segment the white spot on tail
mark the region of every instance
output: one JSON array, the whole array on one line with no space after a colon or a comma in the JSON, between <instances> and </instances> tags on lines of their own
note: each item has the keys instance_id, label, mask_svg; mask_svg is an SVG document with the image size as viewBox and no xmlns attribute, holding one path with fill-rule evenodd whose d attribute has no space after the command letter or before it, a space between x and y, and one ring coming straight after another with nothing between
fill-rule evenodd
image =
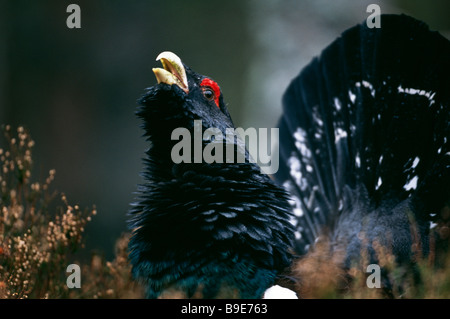
<instances>
[{"instance_id":1,"label":"white spot on tail","mask_svg":"<svg viewBox=\"0 0 450 319\"><path fill-rule=\"evenodd\" d=\"M354 124L350 124L350 127L351 135L354 136L356 131L356 126Z\"/></svg>"},{"instance_id":2,"label":"white spot on tail","mask_svg":"<svg viewBox=\"0 0 450 319\"><path fill-rule=\"evenodd\" d=\"M297 294L293 291L289 289L282 287L278 285L274 285L265 291L263 299L298 299Z\"/></svg>"},{"instance_id":3,"label":"white spot on tail","mask_svg":"<svg viewBox=\"0 0 450 319\"><path fill-rule=\"evenodd\" d=\"M298 158L294 156L291 156L288 161L288 164L290 168L290 174L293 178L296 184L299 185L302 177L302 174L300 170L301 166L301 164Z\"/></svg>"},{"instance_id":4,"label":"white spot on tail","mask_svg":"<svg viewBox=\"0 0 450 319\"><path fill-rule=\"evenodd\" d=\"M340 101L336 96L334 99L334 105L337 111L340 111L342 106Z\"/></svg>"},{"instance_id":5,"label":"white spot on tail","mask_svg":"<svg viewBox=\"0 0 450 319\"><path fill-rule=\"evenodd\" d=\"M421 160L417 157L416 157L413 162L412 167L413 168L415 168L417 166L420 161Z\"/></svg>"},{"instance_id":6,"label":"white spot on tail","mask_svg":"<svg viewBox=\"0 0 450 319\"><path fill-rule=\"evenodd\" d=\"M372 84L369 82L364 80L361 82L357 82L356 81L355 86L359 88L360 86L361 88L361 85L364 87L369 89L372 97L375 97L375 91Z\"/></svg>"},{"instance_id":7,"label":"white spot on tail","mask_svg":"<svg viewBox=\"0 0 450 319\"><path fill-rule=\"evenodd\" d=\"M343 201L341 200L339 200L338 204L339 204L338 209L340 212L343 208Z\"/></svg>"},{"instance_id":8,"label":"white spot on tail","mask_svg":"<svg viewBox=\"0 0 450 319\"><path fill-rule=\"evenodd\" d=\"M429 101L430 101L429 106L433 105L435 102L434 97L436 93L431 91L428 92L423 90L411 88L404 88L401 86L398 87L398 92L400 93L404 93L412 95L417 95L426 97Z\"/></svg>"},{"instance_id":9,"label":"white spot on tail","mask_svg":"<svg viewBox=\"0 0 450 319\"><path fill-rule=\"evenodd\" d=\"M292 226L297 227L298 222L297 218L291 217L289 221L290 222Z\"/></svg>"},{"instance_id":10,"label":"white spot on tail","mask_svg":"<svg viewBox=\"0 0 450 319\"><path fill-rule=\"evenodd\" d=\"M309 158L311 157L311 153L310 149L306 146L306 133L302 128L298 128L294 133L294 137L296 141L295 140L295 145L300 152L303 157Z\"/></svg>"},{"instance_id":11,"label":"white spot on tail","mask_svg":"<svg viewBox=\"0 0 450 319\"><path fill-rule=\"evenodd\" d=\"M361 162L360 158L359 153L356 154L355 163L357 168L360 168L361 166Z\"/></svg>"},{"instance_id":12,"label":"white spot on tail","mask_svg":"<svg viewBox=\"0 0 450 319\"><path fill-rule=\"evenodd\" d=\"M418 178L418 176L414 176L413 178L409 180L407 184L405 184L403 188L407 191L411 190L415 190L417 186Z\"/></svg>"},{"instance_id":13,"label":"white spot on tail","mask_svg":"<svg viewBox=\"0 0 450 319\"><path fill-rule=\"evenodd\" d=\"M293 211L294 215L298 217L302 217L304 213L303 214L303 210L298 207L294 208Z\"/></svg>"},{"instance_id":14,"label":"white spot on tail","mask_svg":"<svg viewBox=\"0 0 450 319\"><path fill-rule=\"evenodd\" d=\"M335 143L338 143L342 138L346 138L347 136L347 132L340 128L337 128L335 132Z\"/></svg>"},{"instance_id":15,"label":"white spot on tail","mask_svg":"<svg viewBox=\"0 0 450 319\"><path fill-rule=\"evenodd\" d=\"M313 118L316 124L320 127L324 126L323 125L323 122L321 118L320 117L320 113L316 110L318 109L314 109Z\"/></svg>"},{"instance_id":16,"label":"white spot on tail","mask_svg":"<svg viewBox=\"0 0 450 319\"><path fill-rule=\"evenodd\" d=\"M369 89L372 97L375 97L375 89L374 89L372 84L368 82L363 80L362 83L364 87Z\"/></svg>"},{"instance_id":17,"label":"white spot on tail","mask_svg":"<svg viewBox=\"0 0 450 319\"><path fill-rule=\"evenodd\" d=\"M381 177L379 177L377 183L376 187L375 188L377 191L382 184L382 180Z\"/></svg>"},{"instance_id":18,"label":"white spot on tail","mask_svg":"<svg viewBox=\"0 0 450 319\"><path fill-rule=\"evenodd\" d=\"M355 104L356 99L356 95L354 94L353 93L350 89L348 92L348 93L350 100L352 104Z\"/></svg>"}]
</instances>

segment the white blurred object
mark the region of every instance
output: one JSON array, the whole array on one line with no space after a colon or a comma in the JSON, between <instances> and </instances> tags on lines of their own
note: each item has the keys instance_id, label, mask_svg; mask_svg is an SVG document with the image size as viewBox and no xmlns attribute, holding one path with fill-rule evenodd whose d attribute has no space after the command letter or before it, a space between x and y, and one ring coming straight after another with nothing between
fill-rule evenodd
<instances>
[{"instance_id":1,"label":"white blurred object","mask_svg":"<svg viewBox=\"0 0 450 319\"><path fill-rule=\"evenodd\" d=\"M265 291L263 299L298 299L298 298L295 292L289 289L282 287L278 285L276 285L269 288Z\"/></svg>"}]
</instances>

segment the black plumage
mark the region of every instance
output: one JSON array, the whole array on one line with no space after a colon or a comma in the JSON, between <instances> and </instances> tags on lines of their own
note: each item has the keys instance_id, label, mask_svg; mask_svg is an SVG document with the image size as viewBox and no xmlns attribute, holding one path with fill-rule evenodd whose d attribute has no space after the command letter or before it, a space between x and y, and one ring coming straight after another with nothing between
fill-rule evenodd
<instances>
[{"instance_id":1,"label":"black plumage","mask_svg":"<svg viewBox=\"0 0 450 319\"><path fill-rule=\"evenodd\" d=\"M430 31L424 23L404 15L381 15L381 28L369 28L363 23L346 31L306 67L292 82L283 97L283 115L280 121L280 149L282 166L276 176L278 181L285 186L293 197L292 204L296 219L297 234L296 249L301 254L306 253L325 227L335 252L340 250L345 256L345 267L358 259L363 247L368 249L373 263L378 262L371 244L376 240L390 248L399 261L411 262L413 238L417 235L423 254L428 254L430 223L450 199L450 112L449 107L450 85L450 42L438 33ZM412 234L412 227L417 228L417 234Z\"/></svg>"},{"instance_id":2,"label":"black plumage","mask_svg":"<svg viewBox=\"0 0 450 319\"><path fill-rule=\"evenodd\" d=\"M362 249L369 249L372 263L378 261L371 245L375 240L390 248L400 262L411 262L414 236L418 235L423 254L427 252L431 221L441 208L450 201L450 118L449 105L450 83L450 43L436 32L429 31L425 24L407 16L382 15L381 28L369 29L364 23L346 31L306 67L291 83L283 96L283 113L280 123L280 168L275 177L279 186L246 157L245 163L173 163L170 150L178 142L171 139L171 132L180 126L194 132L194 120L202 120L203 130L212 126L224 132L234 126L224 102L222 92L204 91L202 84L206 77L198 74L186 67L187 85L183 87L181 78L172 68L164 67L177 77L149 88L141 99L137 114L143 121L143 129L151 146L146 153L143 176L145 183L139 186L137 199L130 212L130 228L134 231L129 246L134 276L146 284L148 297L157 297L166 289L182 290L188 298L199 292L204 297L226 297L259 298L292 261L290 247L300 255L305 254L326 229L331 240L332 249L345 255L344 268L360 256ZM417 234L412 234L411 228L417 228ZM204 147L211 140L203 140Z\"/></svg>"},{"instance_id":3,"label":"black plumage","mask_svg":"<svg viewBox=\"0 0 450 319\"><path fill-rule=\"evenodd\" d=\"M159 84L148 89L140 101L141 106L136 114L143 119L145 134L152 144L144 161L145 169L143 175L146 182L138 188L139 196L131 211L130 227L135 230L129 246L134 275L146 284L148 297L158 297L163 290L171 289L182 291L188 298L197 293L206 298L226 297L259 298L268 287L273 284L276 274L289 265L291 257L288 249L292 246L293 228L289 221L290 210L286 192L266 175L260 173L260 168L247 160L243 163L192 163L174 163L170 156L172 147L179 141L171 141L171 132L179 127L194 131L194 120L202 119L203 129L212 127L219 128L223 133L233 125L221 95L218 107L203 95L200 84L206 78L185 67L190 90L188 95L178 85ZM204 146L210 142L203 140Z\"/></svg>"}]
</instances>

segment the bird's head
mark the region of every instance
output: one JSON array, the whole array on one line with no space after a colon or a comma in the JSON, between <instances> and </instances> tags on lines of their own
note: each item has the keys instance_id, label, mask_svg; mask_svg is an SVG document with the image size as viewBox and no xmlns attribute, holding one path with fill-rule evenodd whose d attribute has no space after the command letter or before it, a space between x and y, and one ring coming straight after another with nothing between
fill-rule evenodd
<instances>
[{"instance_id":1,"label":"bird's head","mask_svg":"<svg viewBox=\"0 0 450 319\"><path fill-rule=\"evenodd\" d=\"M203 128L213 127L218 128L225 133L225 129L234 127L229 113L225 104L222 92L218 84L212 78L196 73L184 64L178 56L171 52L165 51L158 55L156 60L161 62L163 68L152 68L158 83L147 90L139 102L141 107L137 113L144 121L144 127L150 136L159 135L167 130L172 130L178 127L183 127L190 130L193 126L193 120L202 120Z\"/></svg>"}]
</instances>

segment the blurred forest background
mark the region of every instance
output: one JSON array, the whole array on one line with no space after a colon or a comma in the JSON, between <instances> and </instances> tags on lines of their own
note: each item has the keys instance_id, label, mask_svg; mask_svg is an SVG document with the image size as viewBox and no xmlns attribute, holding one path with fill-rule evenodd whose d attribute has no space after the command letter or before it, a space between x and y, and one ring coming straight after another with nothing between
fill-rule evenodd
<instances>
[{"instance_id":1,"label":"blurred forest background","mask_svg":"<svg viewBox=\"0 0 450 319\"><path fill-rule=\"evenodd\" d=\"M156 82L151 68L159 65L154 58L162 51L171 50L196 71L210 76L219 82L236 125L242 127L275 127L281 108L281 97L290 80L315 56L345 29L363 21L368 17L367 5L377 3L383 13L405 13L422 20L445 36L450 37L450 0L398 0L392 1L310 0L156 1L151 0L109 1L44 1L0 0L0 124L23 125L29 130L36 143L34 150L34 177L43 180L51 169L57 170L53 186L82 207L96 205L98 213L86 228L87 249L104 252L106 258L111 258L116 240L126 229L126 213L134 197L133 193L140 182L141 158L147 146L141 136L142 132L135 116L136 101L146 88ZM66 8L71 2L81 6L81 29L68 29Z\"/></svg>"}]
</instances>

